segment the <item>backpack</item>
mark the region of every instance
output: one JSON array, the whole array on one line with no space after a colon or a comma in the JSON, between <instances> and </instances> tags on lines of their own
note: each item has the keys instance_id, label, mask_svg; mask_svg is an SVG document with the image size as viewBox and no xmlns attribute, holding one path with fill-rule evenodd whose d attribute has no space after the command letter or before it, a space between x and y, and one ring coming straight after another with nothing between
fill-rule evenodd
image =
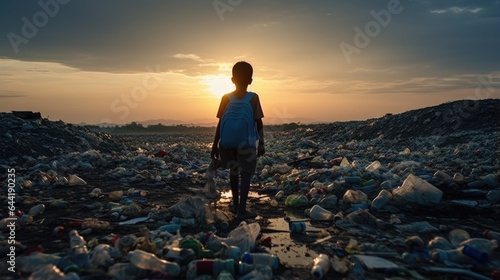
<instances>
[{"instance_id":1,"label":"backpack","mask_svg":"<svg viewBox=\"0 0 500 280\"><path fill-rule=\"evenodd\" d=\"M225 148L231 148L235 149L239 148L252 147L256 147L256 141L259 139L255 122L253 109L250 102L255 93L251 92L247 92L245 96L240 100L231 94L229 96L230 100L221 119L220 134L220 145Z\"/></svg>"}]
</instances>

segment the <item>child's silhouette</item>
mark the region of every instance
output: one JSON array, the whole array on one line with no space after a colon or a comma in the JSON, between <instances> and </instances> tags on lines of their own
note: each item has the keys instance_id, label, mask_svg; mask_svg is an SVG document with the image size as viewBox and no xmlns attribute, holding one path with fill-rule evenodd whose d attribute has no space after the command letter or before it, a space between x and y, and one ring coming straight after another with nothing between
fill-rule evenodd
<instances>
[{"instance_id":1,"label":"child's silhouette","mask_svg":"<svg viewBox=\"0 0 500 280\"><path fill-rule=\"evenodd\" d=\"M218 110L217 117L219 120L216 131L212 148L211 155L212 159L218 159L220 154L221 165L230 169L230 183L233 200L233 204L230 211L236 214L238 219L253 218L256 214L246 210L246 205L249 192L251 176L255 173L257 158L265 153L264 144L263 125L262 118L264 117L260 102L258 95L254 93L250 101L255 122L251 123L257 127L259 141L256 148L255 143L237 148L227 148L220 144L221 136L221 120L232 97L241 100L248 94L247 88L252 82L253 68L248 62L240 61L235 64L232 69L232 81L235 85L235 90L223 96Z\"/></svg>"}]
</instances>

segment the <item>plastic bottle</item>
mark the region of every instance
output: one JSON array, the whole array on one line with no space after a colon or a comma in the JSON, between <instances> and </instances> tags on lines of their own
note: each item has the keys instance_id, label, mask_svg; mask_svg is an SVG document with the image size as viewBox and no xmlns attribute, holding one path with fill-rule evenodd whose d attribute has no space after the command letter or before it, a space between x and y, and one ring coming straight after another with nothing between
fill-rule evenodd
<instances>
[{"instance_id":1,"label":"plastic bottle","mask_svg":"<svg viewBox=\"0 0 500 280\"><path fill-rule=\"evenodd\" d=\"M231 245L232 246L229 246L224 243L223 245L225 245L220 252L220 254L223 259L227 259L231 258L235 260L235 261L239 261L242 255L241 249L239 247Z\"/></svg>"},{"instance_id":2,"label":"plastic bottle","mask_svg":"<svg viewBox=\"0 0 500 280\"><path fill-rule=\"evenodd\" d=\"M196 239L193 237L184 237L186 238L182 239L179 245L180 248L188 248L193 250L196 254L197 258L201 259L202 258L214 258L214 254L213 251L209 250L203 248L203 246L200 241Z\"/></svg>"},{"instance_id":3,"label":"plastic bottle","mask_svg":"<svg viewBox=\"0 0 500 280\"><path fill-rule=\"evenodd\" d=\"M112 258L111 257L111 251L112 247L110 245L106 244L98 244L92 251L92 256L90 259L90 264L94 267L109 267L113 262Z\"/></svg>"},{"instance_id":4,"label":"plastic bottle","mask_svg":"<svg viewBox=\"0 0 500 280\"><path fill-rule=\"evenodd\" d=\"M263 253L254 253L246 252L242 255L241 260L242 262L255 265L266 265L270 266L273 270L277 270L279 267L280 261L278 256L273 254Z\"/></svg>"},{"instance_id":5,"label":"plastic bottle","mask_svg":"<svg viewBox=\"0 0 500 280\"><path fill-rule=\"evenodd\" d=\"M119 253L120 251L122 255L126 255L134 244L135 244L137 237L136 239L135 235L125 235L118 239L115 243L115 248L119 250Z\"/></svg>"},{"instance_id":6,"label":"plastic bottle","mask_svg":"<svg viewBox=\"0 0 500 280\"><path fill-rule=\"evenodd\" d=\"M488 261L489 257L489 254L478 249L474 247L468 245L464 245L462 251L463 254L475 260L480 263L484 263Z\"/></svg>"},{"instance_id":7,"label":"plastic bottle","mask_svg":"<svg viewBox=\"0 0 500 280\"><path fill-rule=\"evenodd\" d=\"M275 195L275 199L279 200L279 199L283 198L284 194L284 192L285 191L282 190L278 191Z\"/></svg>"},{"instance_id":8,"label":"plastic bottle","mask_svg":"<svg viewBox=\"0 0 500 280\"><path fill-rule=\"evenodd\" d=\"M232 274L228 271L226 270L224 270L220 273L219 274L216 279L219 280L234 280L234 278L233 274Z\"/></svg>"},{"instance_id":9,"label":"plastic bottle","mask_svg":"<svg viewBox=\"0 0 500 280\"><path fill-rule=\"evenodd\" d=\"M158 230L165 232L165 231L170 233L174 234L183 227L179 224L174 223L170 223L159 227Z\"/></svg>"},{"instance_id":10,"label":"plastic bottle","mask_svg":"<svg viewBox=\"0 0 500 280\"><path fill-rule=\"evenodd\" d=\"M325 274L329 271L331 265L330 262L328 255L324 254L319 254L313 261L313 265L311 270L311 274L315 279L319 279L323 278Z\"/></svg>"},{"instance_id":11,"label":"plastic bottle","mask_svg":"<svg viewBox=\"0 0 500 280\"><path fill-rule=\"evenodd\" d=\"M262 280L271 280L273 277L273 270L267 265L254 265L252 270L250 272L243 275L238 278L240 280L253 280L257 279Z\"/></svg>"},{"instance_id":12,"label":"plastic bottle","mask_svg":"<svg viewBox=\"0 0 500 280\"><path fill-rule=\"evenodd\" d=\"M188 270L186 275L187 279L196 279L198 276L203 275L218 276L224 269L233 275L234 275L235 263L234 259L221 260L223 259L205 259L201 260L195 260L191 261L188 265Z\"/></svg>"},{"instance_id":13,"label":"plastic bottle","mask_svg":"<svg viewBox=\"0 0 500 280\"><path fill-rule=\"evenodd\" d=\"M462 242L472 237L470 235L466 230L460 229L456 228L458 229L453 229L453 230L449 232L448 240L455 246L457 247Z\"/></svg>"},{"instance_id":14,"label":"plastic bottle","mask_svg":"<svg viewBox=\"0 0 500 280\"><path fill-rule=\"evenodd\" d=\"M449 240L441 236L436 236L428 242L427 247L428 250L438 249L447 250L452 249L454 248L453 244L450 243Z\"/></svg>"},{"instance_id":15,"label":"plastic bottle","mask_svg":"<svg viewBox=\"0 0 500 280\"><path fill-rule=\"evenodd\" d=\"M380 162L376 160L377 161L375 161L368 165L365 169L365 171L370 172L372 172L380 168L381 167L381 163Z\"/></svg>"},{"instance_id":16,"label":"plastic bottle","mask_svg":"<svg viewBox=\"0 0 500 280\"><path fill-rule=\"evenodd\" d=\"M179 265L177 263L164 260L160 259L153 254L137 249L128 253L128 258L132 264L141 269L145 269L165 273L172 276L178 276L181 270Z\"/></svg>"},{"instance_id":17,"label":"plastic bottle","mask_svg":"<svg viewBox=\"0 0 500 280\"><path fill-rule=\"evenodd\" d=\"M485 230L483 234L484 237L488 239L495 240L499 242L500 242L500 233L495 231Z\"/></svg>"},{"instance_id":18,"label":"plastic bottle","mask_svg":"<svg viewBox=\"0 0 500 280\"><path fill-rule=\"evenodd\" d=\"M490 254L492 253L494 249L498 247L498 241L481 238L470 238L460 243L460 246L468 245L486 253Z\"/></svg>"},{"instance_id":19,"label":"plastic bottle","mask_svg":"<svg viewBox=\"0 0 500 280\"><path fill-rule=\"evenodd\" d=\"M30 273L37 270L46 265L56 265L61 261L61 257L55 255L42 253L43 252L36 252L27 256L23 256L16 259L17 263L21 272Z\"/></svg>"},{"instance_id":20,"label":"plastic bottle","mask_svg":"<svg viewBox=\"0 0 500 280\"><path fill-rule=\"evenodd\" d=\"M26 273L31 273L39 269L44 266L49 265L56 265L58 268L66 273L71 272L79 272L79 268L72 261L65 257L61 257L54 255L40 252L36 252L27 256L23 256L16 259L19 270Z\"/></svg>"},{"instance_id":21,"label":"plastic bottle","mask_svg":"<svg viewBox=\"0 0 500 280\"><path fill-rule=\"evenodd\" d=\"M57 280L61 279L64 275L64 273L58 268L54 265L45 265L32 273L29 278L31 280Z\"/></svg>"},{"instance_id":22,"label":"plastic bottle","mask_svg":"<svg viewBox=\"0 0 500 280\"><path fill-rule=\"evenodd\" d=\"M346 176L344 179L346 183L351 184L359 184L361 182L361 178L358 176Z\"/></svg>"},{"instance_id":23,"label":"plastic bottle","mask_svg":"<svg viewBox=\"0 0 500 280\"><path fill-rule=\"evenodd\" d=\"M305 211L308 216L312 219L322 221L333 221L334 214L330 211L327 210L316 204L311 208Z\"/></svg>"},{"instance_id":24,"label":"plastic bottle","mask_svg":"<svg viewBox=\"0 0 500 280\"><path fill-rule=\"evenodd\" d=\"M309 205L310 201L309 200L305 195L301 194L290 194L285 200L285 206L290 207L298 207L305 206Z\"/></svg>"},{"instance_id":25,"label":"plastic bottle","mask_svg":"<svg viewBox=\"0 0 500 280\"><path fill-rule=\"evenodd\" d=\"M109 267L107 272L107 276L108 276L112 279L141 279L145 277L145 275L140 275L143 277L136 277L141 273L145 271L140 269L139 269L133 264L129 262L119 262Z\"/></svg>"},{"instance_id":26,"label":"plastic bottle","mask_svg":"<svg viewBox=\"0 0 500 280\"><path fill-rule=\"evenodd\" d=\"M464 245L455 249L446 250L436 249L430 252L431 259L438 262L445 263L448 261L459 264L470 264L476 262L483 263L487 261L489 257L487 253L478 249L468 245Z\"/></svg>"},{"instance_id":27,"label":"plastic bottle","mask_svg":"<svg viewBox=\"0 0 500 280\"><path fill-rule=\"evenodd\" d=\"M410 252L423 250L424 248L424 243L422 239L418 236L409 236L405 239L405 243L407 247Z\"/></svg>"},{"instance_id":28,"label":"plastic bottle","mask_svg":"<svg viewBox=\"0 0 500 280\"><path fill-rule=\"evenodd\" d=\"M304 222L290 222L289 224L289 228L291 232L305 232L307 227L306 223Z\"/></svg>"},{"instance_id":29,"label":"plastic bottle","mask_svg":"<svg viewBox=\"0 0 500 280\"><path fill-rule=\"evenodd\" d=\"M70 247L72 254L74 260L77 265L83 268L86 267L89 263L89 259L90 259L88 250L87 248L85 239L79 234L77 230L71 230L69 234L70 240Z\"/></svg>"},{"instance_id":30,"label":"plastic bottle","mask_svg":"<svg viewBox=\"0 0 500 280\"><path fill-rule=\"evenodd\" d=\"M178 263L181 265L186 265L190 262L196 259L196 254L192 249L188 248L171 247L171 248L163 250L163 254L164 258L168 261L173 261Z\"/></svg>"},{"instance_id":31,"label":"plastic bottle","mask_svg":"<svg viewBox=\"0 0 500 280\"><path fill-rule=\"evenodd\" d=\"M214 252L218 252L223 249L226 238L221 237L210 231L202 238L206 241L204 241L205 248L206 248Z\"/></svg>"},{"instance_id":32,"label":"plastic bottle","mask_svg":"<svg viewBox=\"0 0 500 280\"><path fill-rule=\"evenodd\" d=\"M77 230L72 230L69 232L70 242L70 248L72 248L78 246L86 246L86 242L84 238L79 234Z\"/></svg>"},{"instance_id":33,"label":"plastic bottle","mask_svg":"<svg viewBox=\"0 0 500 280\"><path fill-rule=\"evenodd\" d=\"M372 209L377 210L381 209L383 207L391 200L392 200L392 193L389 191L385 189L382 189L374 200L372 201L371 205Z\"/></svg>"},{"instance_id":34,"label":"plastic bottle","mask_svg":"<svg viewBox=\"0 0 500 280\"><path fill-rule=\"evenodd\" d=\"M184 218L174 217L171 219L171 223L178 224L179 224L184 227L192 227L196 226L196 220L193 218Z\"/></svg>"},{"instance_id":35,"label":"plastic bottle","mask_svg":"<svg viewBox=\"0 0 500 280\"><path fill-rule=\"evenodd\" d=\"M269 204L273 207L277 207L279 204L277 200L275 199L271 199L269 202Z\"/></svg>"},{"instance_id":36,"label":"plastic bottle","mask_svg":"<svg viewBox=\"0 0 500 280\"><path fill-rule=\"evenodd\" d=\"M45 208L45 205L43 204L38 204L32 207L31 207L28 213L30 216L34 217L44 212Z\"/></svg>"}]
</instances>

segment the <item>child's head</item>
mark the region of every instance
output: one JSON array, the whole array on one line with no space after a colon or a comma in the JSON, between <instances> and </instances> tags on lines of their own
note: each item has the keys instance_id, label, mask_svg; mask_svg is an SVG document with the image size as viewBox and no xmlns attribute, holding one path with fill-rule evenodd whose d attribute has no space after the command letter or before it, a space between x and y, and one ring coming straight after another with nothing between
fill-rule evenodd
<instances>
[{"instance_id":1,"label":"child's head","mask_svg":"<svg viewBox=\"0 0 500 280\"><path fill-rule=\"evenodd\" d=\"M233 66L232 71L232 81L237 85L246 86L252 83L253 68L252 67L248 62L243 61L239 61Z\"/></svg>"}]
</instances>

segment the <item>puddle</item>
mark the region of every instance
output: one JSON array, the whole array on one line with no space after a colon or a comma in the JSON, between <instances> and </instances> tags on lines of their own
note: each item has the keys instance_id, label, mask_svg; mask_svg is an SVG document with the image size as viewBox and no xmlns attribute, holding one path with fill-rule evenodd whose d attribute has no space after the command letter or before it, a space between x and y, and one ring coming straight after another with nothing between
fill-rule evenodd
<instances>
[{"instance_id":1,"label":"puddle","mask_svg":"<svg viewBox=\"0 0 500 280\"><path fill-rule=\"evenodd\" d=\"M313 260L318 254L314 251L310 249L303 243L299 243L301 236L304 236L310 233L293 233L289 232L289 227L288 222L283 219L285 218L274 218L268 219L269 225L265 228L267 229L265 235L271 237L272 243L272 247L268 251L269 253L277 255L280 259L281 263L286 267L310 267ZM306 230L311 230L314 228L306 221ZM267 232L270 230L282 231L284 232ZM298 217L292 217L292 219L298 219ZM291 217L289 213L286 214Z\"/></svg>"},{"instance_id":2,"label":"puddle","mask_svg":"<svg viewBox=\"0 0 500 280\"><path fill-rule=\"evenodd\" d=\"M232 195L230 190L226 191L220 192L220 198L218 201L218 203L225 204L223 203L228 203L231 201ZM248 197L249 198L259 198L260 201L269 201L269 196L265 195L262 195L256 192L252 191L250 191Z\"/></svg>"},{"instance_id":3,"label":"puddle","mask_svg":"<svg viewBox=\"0 0 500 280\"><path fill-rule=\"evenodd\" d=\"M300 220L306 222L306 232L302 233L293 233L289 231L289 223L283 218L269 218L268 220L269 224L262 230L264 235L270 237L272 241L272 247L266 250L271 254L277 255L280 259L282 265L286 267L291 267L306 268L310 267L313 259L319 254L307 247L311 242L304 240L312 238L308 235L318 234L319 229L312 226L307 219L294 213L285 211L285 214L292 220ZM269 203L270 199L268 195L263 195L250 191L249 198L258 198L260 204ZM230 202L232 197L230 190L219 193L221 194L218 203L222 204L226 204Z\"/></svg>"}]
</instances>

